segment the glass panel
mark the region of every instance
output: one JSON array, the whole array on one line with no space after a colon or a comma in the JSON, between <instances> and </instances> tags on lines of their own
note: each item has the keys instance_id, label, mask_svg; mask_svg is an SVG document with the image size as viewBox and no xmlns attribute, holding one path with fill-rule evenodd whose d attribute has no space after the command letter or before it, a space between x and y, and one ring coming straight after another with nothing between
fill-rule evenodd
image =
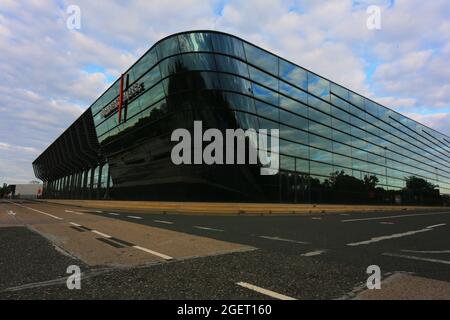
<instances>
[{"instance_id":1,"label":"glass panel","mask_svg":"<svg viewBox=\"0 0 450 320\"><path fill-rule=\"evenodd\" d=\"M130 74L130 84L133 84L132 83L155 65L157 61L156 50L152 49L143 56L136 64L132 69L132 71Z\"/></svg>"},{"instance_id":2,"label":"glass panel","mask_svg":"<svg viewBox=\"0 0 450 320\"><path fill-rule=\"evenodd\" d=\"M307 71L286 61L282 59L279 59L279 76L280 78L289 82L292 84L305 90L307 90Z\"/></svg>"},{"instance_id":3,"label":"glass panel","mask_svg":"<svg viewBox=\"0 0 450 320\"><path fill-rule=\"evenodd\" d=\"M338 96L343 99L348 100L349 98L349 91L345 88L334 83L330 83L330 89L332 93Z\"/></svg>"},{"instance_id":4,"label":"glass panel","mask_svg":"<svg viewBox=\"0 0 450 320\"><path fill-rule=\"evenodd\" d=\"M216 70L215 58L213 54L209 54L203 53L204 54L194 53L190 53L184 54L182 56L184 71L196 71L209 70L213 71Z\"/></svg>"},{"instance_id":5,"label":"glass panel","mask_svg":"<svg viewBox=\"0 0 450 320\"><path fill-rule=\"evenodd\" d=\"M167 39L166 39L161 42L156 46L156 50L158 55L158 59L161 60L166 57L176 54L180 52L179 48L178 39L177 37L171 37Z\"/></svg>"},{"instance_id":6,"label":"glass panel","mask_svg":"<svg viewBox=\"0 0 450 320\"><path fill-rule=\"evenodd\" d=\"M252 113L256 113L255 107L253 99L243 95L234 93L226 92L225 94L224 92L225 99L227 102L230 108L239 110Z\"/></svg>"},{"instance_id":7,"label":"glass panel","mask_svg":"<svg viewBox=\"0 0 450 320\"><path fill-rule=\"evenodd\" d=\"M247 59L248 62L274 75L278 75L278 61L277 57L265 51L247 43L244 43L244 47Z\"/></svg>"},{"instance_id":8,"label":"glass panel","mask_svg":"<svg viewBox=\"0 0 450 320\"><path fill-rule=\"evenodd\" d=\"M310 161L310 173L316 175L330 176L330 175L333 171L333 166L313 161Z\"/></svg>"},{"instance_id":9,"label":"glass panel","mask_svg":"<svg viewBox=\"0 0 450 320\"><path fill-rule=\"evenodd\" d=\"M280 121L282 124L286 124L300 129L307 130L308 130L308 120L302 117L297 116L283 110L280 110Z\"/></svg>"},{"instance_id":10,"label":"glass panel","mask_svg":"<svg viewBox=\"0 0 450 320\"><path fill-rule=\"evenodd\" d=\"M281 108L285 109L300 115L307 117L308 113L308 106L294 100L288 98L282 95L279 96L280 106Z\"/></svg>"},{"instance_id":11,"label":"glass panel","mask_svg":"<svg viewBox=\"0 0 450 320\"><path fill-rule=\"evenodd\" d=\"M295 171L295 158L285 156L281 155L280 158L280 168L284 170Z\"/></svg>"},{"instance_id":12,"label":"glass panel","mask_svg":"<svg viewBox=\"0 0 450 320\"><path fill-rule=\"evenodd\" d=\"M258 83L266 86L270 88L278 91L278 79L275 78L266 73L259 70L250 66L249 67L249 71L251 80Z\"/></svg>"},{"instance_id":13,"label":"glass panel","mask_svg":"<svg viewBox=\"0 0 450 320\"><path fill-rule=\"evenodd\" d=\"M279 121L279 109L271 105L262 102L255 99L255 103L257 114L275 121Z\"/></svg>"},{"instance_id":14,"label":"glass panel","mask_svg":"<svg viewBox=\"0 0 450 320\"><path fill-rule=\"evenodd\" d=\"M236 59L230 57L219 55L215 55L217 70L219 71L232 73L246 77L249 77L248 65L245 63Z\"/></svg>"},{"instance_id":15,"label":"glass panel","mask_svg":"<svg viewBox=\"0 0 450 320\"><path fill-rule=\"evenodd\" d=\"M190 33L186 34L178 35L180 47L181 52L198 51L211 51L213 50L211 38L211 34L207 33Z\"/></svg>"},{"instance_id":16,"label":"glass panel","mask_svg":"<svg viewBox=\"0 0 450 320\"><path fill-rule=\"evenodd\" d=\"M307 145L309 143L308 134L309 133L294 128L282 125L280 125L280 138L285 139L287 139L295 142L300 143Z\"/></svg>"},{"instance_id":17,"label":"glass panel","mask_svg":"<svg viewBox=\"0 0 450 320\"><path fill-rule=\"evenodd\" d=\"M245 60L245 55L242 41L236 38L227 35L217 34L212 34L212 41L215 53L216 52L227 54L238 57Z\"/></svg>"},{"instance_id":18,"label":"glass panel","mask_svg":"<svg viewBox=\"0 0 450 320\"><path fill-rule=\"evenodd\" d=\"M309 147L305 145L298 144L284 140L280 139L280 153L308 159L309 155Z\"/></svg>"},{"instance_id":19,"label":"glass panel","mask_svg":"<svg viewBox=\"0 0 450 320\"><path fill-rule=\"evenodd\" d=\"M296 159L296 171L299 172L303 172L308 174L310 170L309 167L309 160L300 159Z\"/></svg>"},{"instance_id":20,"label":"glass panel","mask_svg":"<svg viewBox=\"0 0 450 320\"><path fill-rule=\"evenodd\" d=\"M256 84L252 83L253 93L255 97L263 100L276 106L278 106L278 93L275 92L265 88Z\"/></svg>"},{"instance_id":21,"label":"glass panel","mask_svg":"<svg viewBox=\"0 0 450 320\"><path fill-rule=\"evenodd\" d=\"M309 92L325 100L329 101L330 99L330 86L329 81L322 78L312 73L308 72L308 92Z\"/></svg>"},{"instance_id":22,"label":"glass panel","mask_svg":"<svg viewBox=\"0 0 450 320\"><path fill-rule=\"evenodd\" d=\"M223 90L227 90L241 92L247 94L251 94L252 90L252 86L250 81L237 76L234 76L226 74L220 74L219 80L220 78L221 87Z\"/></svg>"},{"instance_id":23,"label":"glass panel","mask_svg":"<svg viewBox=\"0 0 450 320\"><path fill-rule=\"evenodd\" d=\"M280 92L294 99L298 100L302 102L307 103L307 93L296 88L284 82L280 81Z\"/></svg>"},{"instance_id":24,"label":"glass panel","mask_svg":"<svg viewBox=\"0 0 450 320\"><path fill-rule=\"evenodd\" d=\"M310 141L310 145L314 147L323 149L331 151L332 149L332 141L315 135L313 134L312 133L309 137Z\"/></svg>"},{"instance_id":25,"label":"glass panel","mask_svg":"<svg viewBox=\"0 0 450 320\"><path fill-rule=\"evenodd\" d=\"M251 128L257 130L259 129L259 124L258 119L256 116L241 112L235 112L236 119L240 128L244 129L248 129Z\"/></svg>"}]
</instances>

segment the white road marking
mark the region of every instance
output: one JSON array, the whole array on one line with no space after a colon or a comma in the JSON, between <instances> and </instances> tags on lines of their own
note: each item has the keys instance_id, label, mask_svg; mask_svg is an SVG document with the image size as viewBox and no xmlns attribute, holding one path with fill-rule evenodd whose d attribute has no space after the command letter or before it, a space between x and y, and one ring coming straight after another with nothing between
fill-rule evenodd
<instances>
[{"instance_id":1,"label":"white road marking","mask_svg":"<svg viewBox=\"0 0 450 320\"><path fill-rule=\"evenodd\" d=\"M14 216L17 214L11 210L9 210L8 213L8 215Z\"/></svg>"},{"instance_id":2,"label":"white road marking","mask_svg":"<svg viewBox=\"0 0 450 320\"><path fill-rule=\"evenodd\" d=\"M437 215L446 214L450 214L450 212L434 212L436 213L417 214L408 214L391 216L375 217L367 218L349 219L345 220L341 220L341 222L349 222L362 221L379 220L383 220L393 218L402 218L409 217L422 216Z\"/></svg>"},{"instance_id":3,"label":"white road marking","mask_svg":"<svg viewBox=\"0 0 450 320\"><path fill-rule=\"evenodd\" d=\"M166 224L175 224L173 222L160 220L154 220L154 222Z\"/></svg>"},{"instance_id":4,"label":"white road marking","mask_svg":"<svg viewBox=\"0 0 450 320\"><path fill-rule=\"evenodd\" d=\"M91 211L94 212L99 213L103 213L103 211L97 210L93 210L95 211Z\"/></svg>"},{"instance_id":5,"label":"white road marking","mask_svg":"<svg viewBox=\"0 0 450 320\"><path fill-rule=\"evenodd\" d=\"M152 250L142 247L136 245L132 247L134 248L145 252L146 252L159 257L165 260L171 260L174 258L169 256Z\"/></svg>"},{"instance_id":6,"label":"white road marking","mask_svg":"<svg viewBox=\"0 0 450 320\"><path fill-rule=\"evenodd\" d=\"M79 215L83 215L83 213L69 210L65 210L65 212L69 213L73 213Z\"/></svg>"},{"instance_id":7,"label":"white road marking","mask_svg":"<svg viewBox=\"0 0 450 320\"><path fill-rule=\"evenodd\" d=\"M214 231L221 232L225 231L224 230L212 228L199 226L194 226L194 228L205 230Z\"/></svg>"},{"instance_id":8,"label":"white road marking","mask_svg":"<svg viewBox=\"0 0 450 320\"><path fill-rule=\"evenodd\" d=\"M288 239L278 237L268 236L257 236L260 238L271 240L281 241L288 242L296 243L301 244L310 244L307 242L300 241Z\"/></svg>"},{"instance_id":9,"label":"white road marking","mask_svg":"<svg viewBox=\"0 0 450 320\"><path fill-rule=\"evenodd\" d=\"M450 253L450 250L437 250L433 251L433 250L428 251L412 250L400 250L404 252L414 253L431 254L445 254Z\"/></svg>"},{"instance_id":10,"label":"white road marking","mask_svg":"<svg viewBox=\"0 0 450 320\"><path fill-rule=\"evenodd\" d=\"M388 225L392 225L395 223L391 222L386 222L382 221L384 222L380 222L380 224Z\"/></svg>"},{"instance_id":11,"label":"white road marking","mask_svg":"<svg viewBox=\"0 0 450 320\"><path fill-rule=\"evenodd\" d=\"M13 202L11 201L7 201L18 206L34 211L48 216L58 220L63 220L65 219L56 216L39 210L29 207Z\"/></svg>"},{"instance_id":12,"label":"white road marking","mask_svg":"<svg viewBox=\"0 0 450 320\"><path fill-rule=\"evenodd\" d=\"M450 265L450 261L444 260L435 259L419 257L415 256L406 255L387 253L383 253L382 255L386 256L402 258L413 260L414 260L437 263L446 264Z\"/></svg>"},{"instance_id":13,"label":"white road marking","mask_svg":"<svg viewBox=\"0 0 450 320\"><path fill-rule=\"evenodd\" d=\"M82 226L78 224L73 222L68 222L71 224L78 227L80 227Z\"/></svg>"},{"instance_id":14,"label":"white road marking","mask_svg":"<svg viewBox=\"0 0 450 320\"><path fill-rule=\"evenodd\" d=\"M96 230L91 230L92 232L106 238L112 238L112 236L105 234Z\"/></svg>"},{"instance_id":15,"label":"white road marking","mask_svg":"<svg viewBox=\"0 0 450 320\"><path fill-rule=\"evenodd\" d=\"M327 251L325 250L319 250L310 252L308 252L300 255L303 256L308 257L320 255L321 254Z\"/></svg>"},{"instance_id":16,"label":"white road marking","mask_svg":"<svg viewBox=\"0 0 450 320\"><path fill-rule=\"evenodd\" d=\"M312 220L322 220L322 217L313 217Z\"/></svg>"},{"instance_id":17,"label":"white road marking","mask_svg":"<svg viewBox=\"0 0 450 320\"><path fill-rule=\"evenodd\" d=\"M133 219L142 219L142 217L134 216L126 216Z\"/></svg>"},{"instance_id":18,"label":"white road marking","mask_svg":"<svg viewBox=\"0 0 450 320\"><path fill-rule=\"evenodd\" d=\"M297 300L297 299L278 293L273 291L256 286L245 282L237 282L236 284L240 286L257 292L280 300Z\"/></svg>"},{"instance_id":19,"label":"white road marking","mask_svg":"<svg viewBox=\"0 0 450 320\"><path fill-rule=\"evenodd\" d=\"M369 240L347 244L347 246L354 246L365 245L386 240L408 236L416 234L430 231L434 230L433 228L437 226L441 226L442 225L438 225L434 226L430 226L426 227L423 229L415 230L402 233L400 233L384 236L376 237L372 238Z\"/></svg>"},{"instance_id":20,"label":"white road marking","mask_svg":"<svg viewBox=\"0 0 450 320\"><path fill-rule=\"evenodd\" d=\"M447 224L445 223L441 223L443 224L438 224L430 226L429 226L426 228L432 229L436 227L444 226Z\"/></svg>"},{"instance_id":21,"label":"white road marking","mask_svg":"<svg viewBox=\"0 0 450 320\"><path fill-rule=\"evenodd\" d=\"M107 213L108 215L119 216L120 214L112 212Z\"/></svg>"}]
</instances>

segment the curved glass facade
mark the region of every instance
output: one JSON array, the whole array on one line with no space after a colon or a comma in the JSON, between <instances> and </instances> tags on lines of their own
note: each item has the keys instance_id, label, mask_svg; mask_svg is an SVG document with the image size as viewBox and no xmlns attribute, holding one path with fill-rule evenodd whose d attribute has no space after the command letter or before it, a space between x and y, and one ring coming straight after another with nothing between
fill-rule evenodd
<instances>
[{"instance_id":1,"label":"curved glass facade","mask_svg":"<svg viewBox=\"0 0 450 320\"><path fill-rule=\"evenodd\" d=\"M82 188L89 184L87 177L94 178L89 188L112 189L107 192L108 197L129 199L214 200L244 200L294 202L327 201L392 202L402 195L404 201L418 198L410 188L417 179L434 186L434 191L419 196L421 200L431 200L440 194L450 194L450 138L418 123L320 76L236 37L218 32L201 31L177 34L160 40L123 75L125 101L120 118L115 103L120 95L120 80L116 81L90 108L101 155L105 160L98 163L109 170L107 175L97 167L90 174L85 166L69 174L80 174L78 186ZM247 165L221 166L216 165L176 166L171 163L170 152L173 145L169 138L174 129L185 128L192 131L194 120L201 120L205 127L223 130L229 128L280 129L280 173L266 178L259 175L257 166ZM62 177L58 177L55 190L60 190ZM39 157L35 162L35 171L39 169ZM52 185L55 181L42 178Z\"/></svg>"}]
</instances>

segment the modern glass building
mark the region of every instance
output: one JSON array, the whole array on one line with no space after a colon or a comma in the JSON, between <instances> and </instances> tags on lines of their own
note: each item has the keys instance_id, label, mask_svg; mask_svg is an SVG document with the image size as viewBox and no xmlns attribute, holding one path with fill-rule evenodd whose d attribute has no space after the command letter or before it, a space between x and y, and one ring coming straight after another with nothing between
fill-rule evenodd
<instances>
[{"instance_id":1,"label":"modern glass building","mask_svg":"<svg viewBox=\"0 0 450 320\"><path fill-rule=\"evenodd\" d=\"M356 202L429 201L442 198L438 195L450 194L450 137L440 133L299 66L234 36L214 31L192 31L172 35L158 42L115 82L57 139L32 163L36 176L44 181L44 198L198 200L291 202ZM171 132L178 128L192 129L195 120L201 120L204 128L280 129L280 172L272 176L260 176L259 165L173 165L170 156L174 142L170 141Z\"/></svg>"}]
</instances>

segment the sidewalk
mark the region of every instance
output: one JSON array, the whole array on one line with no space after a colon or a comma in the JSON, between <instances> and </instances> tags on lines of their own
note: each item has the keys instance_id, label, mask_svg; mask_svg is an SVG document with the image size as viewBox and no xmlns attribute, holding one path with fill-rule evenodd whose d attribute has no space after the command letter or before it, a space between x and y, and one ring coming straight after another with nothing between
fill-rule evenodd
<instances>
[{"instance_id":1,"label":"sidewalk","mask_svg":"<svg viewBox=\"0 0 450 320\"><path fill-rule=\"evenodd\" d=\"M283 204L275 203L271 204L265 203L224 203L202 202L180 202L158 201L116 201L94 200L75 200L43 199L38 201L54 203L65 205L69 205L101 210L126 210L130 212L169 213L198 214L229 214L233 215L248 214L262 214L266 215L275 214L297 214L347 212L363 212L386 211L440 210L447 210L447 207L404 206L396 205L343 205L321 204Z\"/></svg>"}]
</instances>

